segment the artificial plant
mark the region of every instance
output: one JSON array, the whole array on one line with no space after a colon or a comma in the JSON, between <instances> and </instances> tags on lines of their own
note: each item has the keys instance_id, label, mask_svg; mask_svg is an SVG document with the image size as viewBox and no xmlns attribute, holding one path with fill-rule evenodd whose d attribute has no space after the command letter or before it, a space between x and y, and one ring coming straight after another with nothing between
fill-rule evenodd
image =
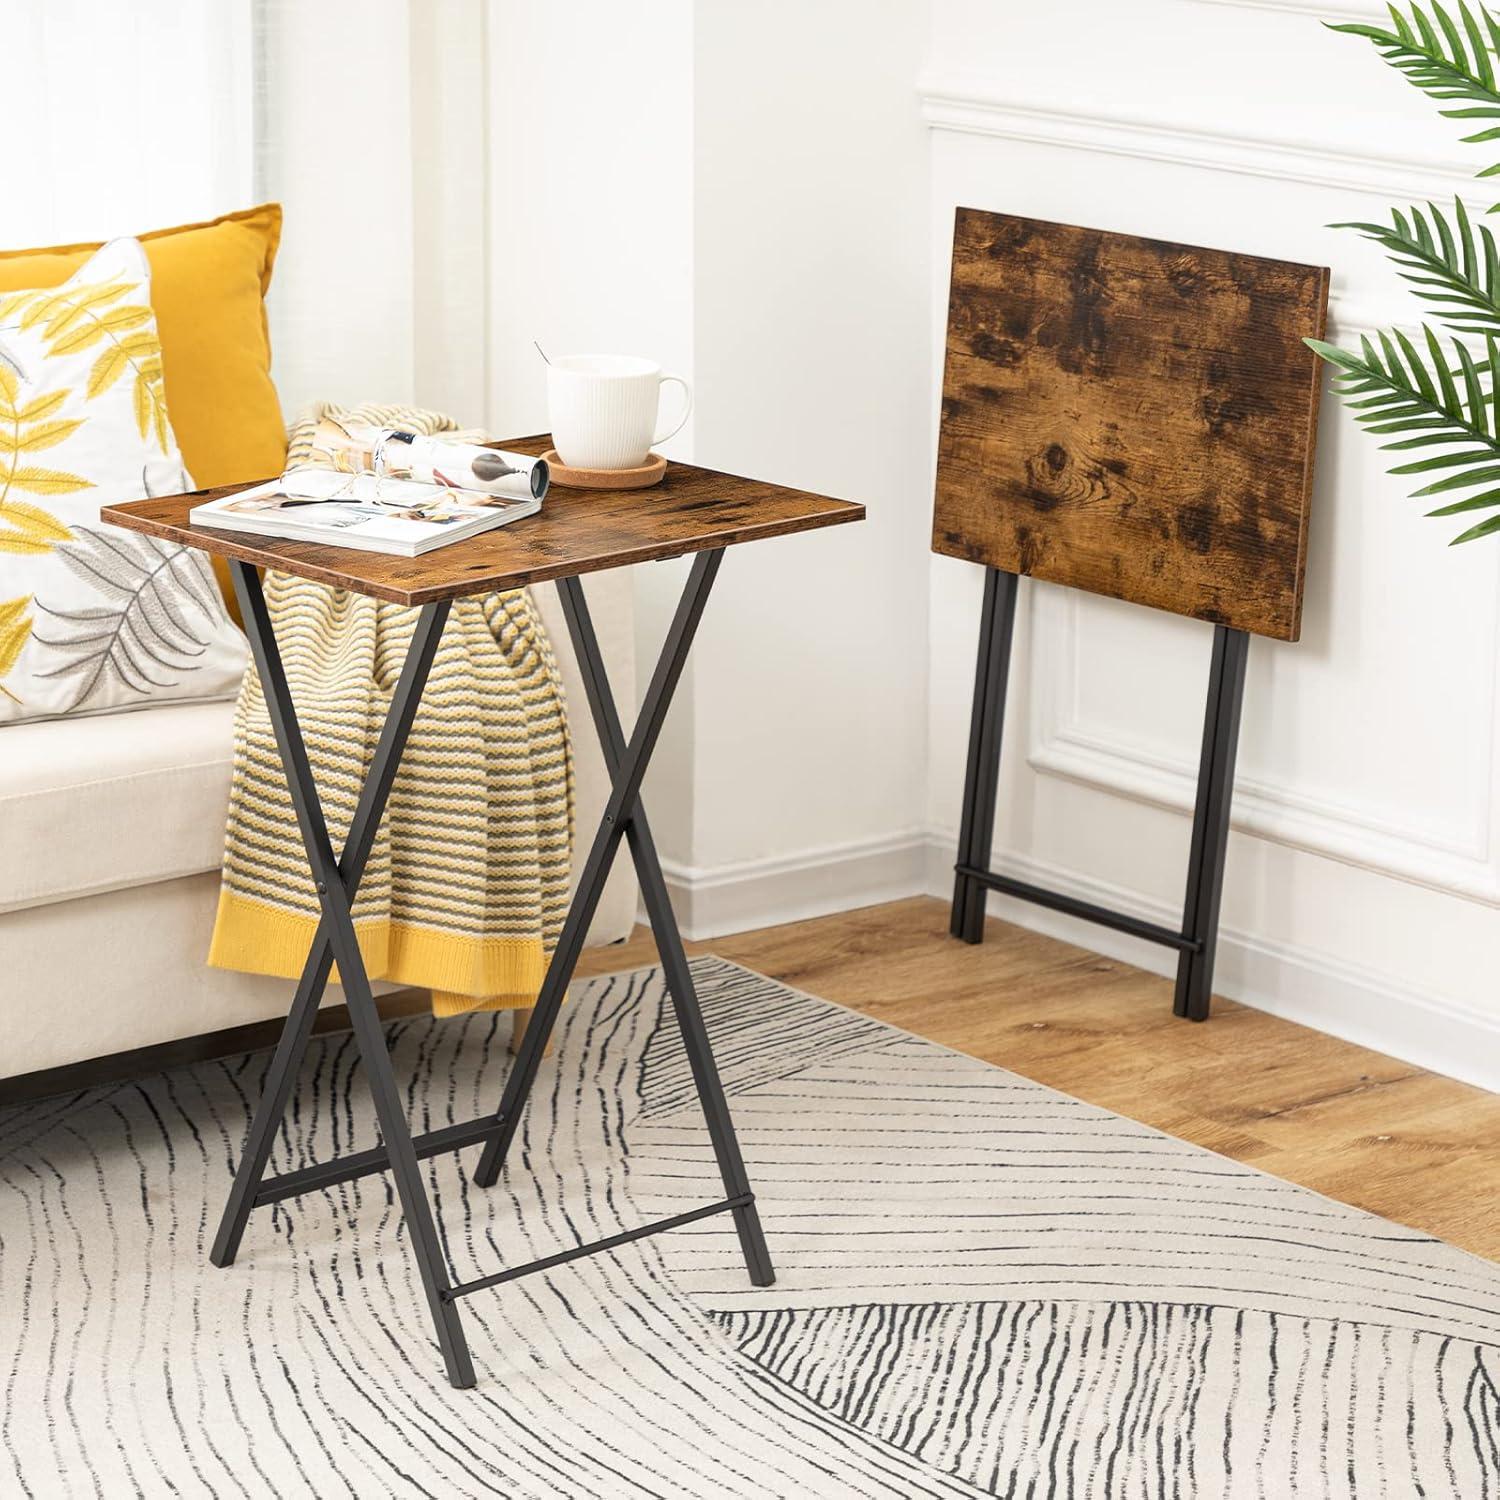
<instances>
[{"instance_id":1,"label":"artificial plant","mask_svg":"<svg viewBox=\"0 0 1500 1500\"><path fill-rule=\"evenodd\" d=\"M1312 338L1306 342L1335 368L1335 387L1362 425L1388 440L1384 449L1418 452L1390 470L1394 474L1434 476L1413 493L1418 498L1454 496L1426 514L1437 516L1492 512L1454 538L1454 545L1500 531L1500 402L1500 251L1489 225L1475 222L1457 196L1450 216L1435 205L1392 210L1390 225L1358 222L1330 226L1353 229L1379 245L1448 332L1424 324L1418 340L1396 330L1362 338L1358 354ZM1500 140L1500 91L1496 80L1500 25L1484 6L1457 0L1456 16L1435 3L1410 5L1408 15L1389 5L1390 27L1360 22L1333 24L1329 29L1368 38L1386 61L1423 92L1447 104L1439 113L1449 118L1491 122L1462 139L1473 144ZM1500 174L1499 162L1476 174L1481 178Z\"/></svg>"}]
</instances>

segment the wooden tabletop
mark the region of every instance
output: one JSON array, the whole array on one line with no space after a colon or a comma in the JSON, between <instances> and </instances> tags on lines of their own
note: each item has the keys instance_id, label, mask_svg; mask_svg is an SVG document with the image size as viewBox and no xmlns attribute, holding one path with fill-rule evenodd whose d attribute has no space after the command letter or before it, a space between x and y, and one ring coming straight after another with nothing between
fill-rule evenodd
<instances>
[{"instance_id":1,"label":"wooden tabletop","mask_svg":"<svg viewBox=\"0 0 1500 1500\"><path fill-rule=\"evenodd\" d=\"M661 484L635 491L588 491L552 486L539 514L414 558L191 526L187 517L193 506L252 487L245 484L103 507L101 519L123 528L405 605L420 605L635 563L672 557L864 519L864 506L694 466L671 463ZM536 455L551 445L548 436L532 436L493 445Z\"/></svg>"},{"instance_id":2,"label":"wooden tabletop","mask_svg":"<svg viewBox=\"0 0 1500 1500\"><path fill-rule=\"evenodd\" d=\"M1284 640L1296 640L1300 629L1322 365L1302 340L1324 336L1329 269L959 207L955 224L932 546L942 554Z\"/></svg>"}]
</instances>

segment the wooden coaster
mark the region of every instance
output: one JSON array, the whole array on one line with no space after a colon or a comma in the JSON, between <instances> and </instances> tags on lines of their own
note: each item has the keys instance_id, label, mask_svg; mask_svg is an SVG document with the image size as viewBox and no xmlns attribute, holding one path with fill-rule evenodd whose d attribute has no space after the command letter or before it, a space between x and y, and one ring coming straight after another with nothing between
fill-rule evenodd
<instances>
[{"instance_id":1,"label":"wooden coaster","mask_svg":"<svg viewBox=\"0 0 1500 1500\"><path fill-rule=\"evenodd\" d=\"M549 465L551 482L564 487L605 490L629 490L650 487L660 482L665 475L667 464L665 457L652 453L644 465L625 469L605 469L573 468L562 463L555 449L548 448L541 456Z\"/></svg>"}]
</instances>

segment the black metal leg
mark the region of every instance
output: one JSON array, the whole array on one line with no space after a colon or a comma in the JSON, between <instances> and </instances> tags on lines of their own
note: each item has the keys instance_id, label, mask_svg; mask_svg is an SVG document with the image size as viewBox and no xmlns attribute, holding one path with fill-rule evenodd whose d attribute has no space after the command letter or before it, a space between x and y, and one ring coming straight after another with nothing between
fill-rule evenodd
<instances>
[{"instance_id":1,"label":"black metal leg","mask_svg":"<svg viewBox=\"0 0 1500 1500\"><path fill-rule=\"evenodd\" d=\"M638 797L626 817L626 835L686 1050L727 1198L751 1199L733 1211L736 1229L752 1282L760 1287L773 1284L774 1271L755 1207L751 1189L670 900L644 806ZM617 776L626 752L626 741L580 578L566 578L557 583L569 632L583 672L585 689L610 775Z\"/></svg>"},{"instance_id":2,"label":"black metal leg","mask_svg":"<svg viewBox=\"0 0 1500 1500\"><path fill-rule=\"evenodd\" d=\"M958 864L950 922L951 934L971 944L982 942L987 890L983 883L963 871L962 867L988 869L991 859L1005 703L1019 581L1018 576L993 568L986 569L979 636L976 673L958 851Z\"/></svg>"},{"instance_id":3,"label":"black metal leg","mask_svg":"<svg viewBox=\"0 0 1500 1500\"><path fill-rule=\"evenodd\" d=\"M697 554L643 701L630 742L622 749L610 734L601 734L607 759L614 751L612 790L541 989L522 1046L506 1084L497 1115L499 1130L486 1146L473 1178L480 1186L491 1186L497 1179L515 1135L540 1062L619 844L633 825L643 777L656 744L722 556L722 550ZM744 1171L727 1113L694 1001L684 1032L685 1040L698 1028L688 1045L696 1082L705 1059L719 1106L709 1117L722 1172L728 1162L737 1167L737 1180L743 1184ZM731 1191L729 1197L753 1278L771 1277L770 1263L746 1187L743 1193ZM594 689L603 682L603 666L591 635L579 647L592 701ZM672 995L681 1020L681 978L687 972L684 958ZM677 932L668 907L664 907L673 938ZM724 1157L720 1145L730 1143L731 1157Z\"/></svg>"},{"instance_id":4,"label":"black metal leg","mask_svg":"<svg viewBox=\"0 0 1500 1500\"><path fill-rule=\"evenodd\" d=\"M1174 1014L1201 1022L1209 1013L1228 837L1238 737L1250 637L1244 632L1216 625L1190 852L1182 932L1195 943L1179 956L1174 1003Z\"/></svg>"},{"instance_id":5,"label":"black metal leg","mask_svg":"<svg viewBox=\"0 0 1500 1500\"><path fill-rule=\"evenodd\" d=\"M276 1056L239 1177L251 1172L252 1157L260 1156L245 1190L238 1183L219 1236L231 1256L276 1126L307 1029L327 972L329 949L338 969L375 1106L386 1164L392 1172L450 1382L461 1389L475 1384L474 1371L418 1162L417 1150L406 1121L351 917L352 899L445 621L446 604L425 607L360 806L366 820L357 818L346 847L347 869L334 854L258 575L250 566L235 561L230 566L322 909L322 919L298 1001Z\"/></svg>"},{"instance_id":6,"label":"black metal leg","mask_svg":"<svg viewBox=\"0 0 1500 1500\"><path fill-rule=\"evenodd\" d=\"M473 1177L480 1186L493 1186L508 1152L587 933L645 773L722 556L722 551L698 553L640 710L631 742L613 780L613 786L535 1005L522 1045L508 1079L497 1114L501 1131L487 1144Z\"/></svg>"},{"instance_id":7,"label":"black metal leg","mask_svg":"<svg viewBox=\"0 0 1500 1500\"><path fill-rule=\"evenodd\" d=\"M326 916L320 923L266 1079L209 1258L214 1265L224 1268L234 1261L305 1050L333 964ZM447 615L447 605L424 612L419 622L340 857L339 874L352 899L360 882ZM242 616L247 619L242 585L236 585L241 592Z\"/></svg>"},{"instance_id":8,"label":"black metal leg","mask_svg":"<svg viewBox=\"0 0 1500 1500\"><path fill-rule=\"evenodd\" d=\"M1008 668L1013 643L1018 577L989 567L986 572L950 932L970 944L982 941L987 891L994 890L1179 950L1174 1013L1201 1021L1209 1012L1228 836L1236 754L1249 644L1248 633L1216 625L1207 700L1183 918L1179 931L991 871L990 867Z\"/></svg>"},{"instance_id":9,"label":"black metal leg","mask_svg":"<svg viewBox=\"0 0 1500 1500\"><path fill-rule=\"evenodd\" d=\"M332 951L320 925L266 1077L209 1257L213 1265L224 1269L234 1263L281 1122L314 1024L332 966Z\"/></svg>"}]
</instances>

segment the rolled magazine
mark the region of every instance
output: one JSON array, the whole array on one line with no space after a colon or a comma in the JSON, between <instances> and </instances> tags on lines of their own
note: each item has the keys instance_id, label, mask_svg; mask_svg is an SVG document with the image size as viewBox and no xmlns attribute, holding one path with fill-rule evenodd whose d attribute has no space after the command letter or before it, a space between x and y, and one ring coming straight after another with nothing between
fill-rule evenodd
<instances>
[{"instance_id":1,"label":"rolled magazine","mask_svg":"<svg viewBox=\"0 0 1500 1500\"><path fill-rule=\"evenodd\" d=\"M546 461L522 454L397 429L347 423L324 417L315 428L309 455L282 474L282 485L288 494L297 494L304 478L312 473L372 474L380 480L408 480L466 493L476 501L484 495L541 501L549 485L549 470ZM322 482L314 481L322 495Z\"/></svg>"}]
</instances>

